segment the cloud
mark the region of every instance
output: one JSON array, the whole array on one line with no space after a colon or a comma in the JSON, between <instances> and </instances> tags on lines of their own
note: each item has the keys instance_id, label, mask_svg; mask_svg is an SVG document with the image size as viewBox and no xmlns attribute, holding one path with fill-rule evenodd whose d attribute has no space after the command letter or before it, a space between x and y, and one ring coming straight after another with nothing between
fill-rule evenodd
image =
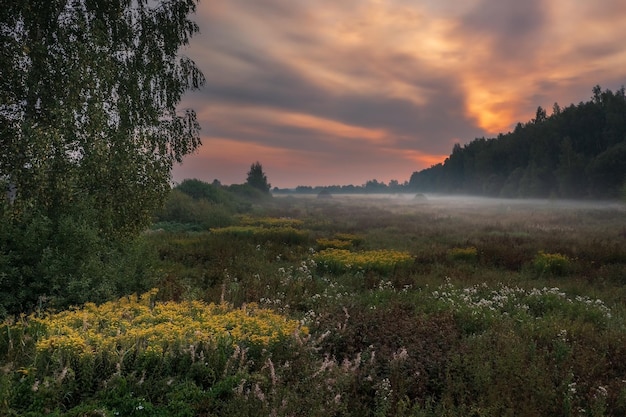
<instances>
[{"instance_id":1,"label":"cloud","mask_svg":"<svg viewBox=\"0 0 626 417\"><path fill-rule=\"evenodd\" d=\"M210 161L216 169L214 175L235 178L227 164L245 172L251 162L263 156L269 174L274 165L279 187L300 178L306 184L338 183L349 178L355 181L386 178L407 179L411 173L445 159L455 142L465 143L479 136L493 136L533 117L538 104L550 109L555 100L562 105L589 99L592 85L600 84L605 88L619 88L626 75L626 49L621 45L626 25L626 6L620 0L602 0L594 4L561 0L548 3L537 0L470 0L455 4L433 0L417 2L406 0L300 0L292 3L281 0L218 0L200 3L197 19L202 32L185 52L197 61L207 79L207 86L202 91L187 95L183 104L197 109L203 129L204 147L175 171L175 176L185 176L200 159Z\"/></svg>"}]
</instances>

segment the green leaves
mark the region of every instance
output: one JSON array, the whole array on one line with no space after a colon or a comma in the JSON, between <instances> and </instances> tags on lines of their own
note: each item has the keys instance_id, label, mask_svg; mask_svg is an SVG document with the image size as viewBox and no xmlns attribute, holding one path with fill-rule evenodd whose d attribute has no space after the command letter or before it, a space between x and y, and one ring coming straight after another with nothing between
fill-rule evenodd
<instances>
[{"instance_id":1,"label":"green leaves","mask_svg":"<svg viewBox=\"0 0 626 417\"><path fill-rule=\"evenodd\" d=\"M178 55L179 48L187 44L199 27L187 17L196 9L196 0L154 2L121 0L45 1L32 0L9 6L11 13L1 13L0 46L3 62L8 62L5 79L3 75L0 109L0 145L5 151L0 160L0 174L17 185L19 199L27 199L54 211L71 195L89 196L102 211L101 227L105 235L132 235L148 223L150 212L161 203L167 190L172 165L200 146L199 127L194 110L176 111L184 92L203 86L204 76L191 59Z\"/></svg>"},{"instance_id":2,"label":"green leaves","mask_svg":"<svg viewBox=\"0 0 626 417\"><path fill-rule=\"evenodd\" d=\"M32 309L45 295L56 307L87 300L102 300L121 293L140 278L133 272L132 239L151 222L151 215L167 196L172 165L200 146L199 125L193 110L176 111L182 96L189 89L199 88L204 82L203 74L190 59L178 55L179 48L187 43L199 27L187 17L195 11L196 0L147 1L143 0L26 0L2 5L0 14L0 184L15 186L15 201L0 202L0 315Z\"/></svg>"}]
</instances>

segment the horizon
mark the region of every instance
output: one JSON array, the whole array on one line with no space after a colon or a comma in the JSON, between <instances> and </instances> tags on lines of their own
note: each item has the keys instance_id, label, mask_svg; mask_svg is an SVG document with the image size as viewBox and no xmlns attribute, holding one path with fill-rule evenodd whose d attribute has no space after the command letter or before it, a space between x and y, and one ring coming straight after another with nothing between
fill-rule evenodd
<instances>
[{"instance_id":1,"label":"horizon","mask_svg":"<svg viewBox=\"0 0 626 417\"><path fill-rule=\"evenodd\" d=\"M591 99L593 86L615 90L626 84L626 50L620 41L626 29L626 4L617 0L602 0L601 4L575 4L562 0L546 4L537 0L520 3L513 0L476 0L453 6L430 0L416 4L400 0L363 0L338 3L329 1L288 3L277 0L240 0L233 2L200 2L193 17L202 30L182 53L194 59L208 80L205 88L184 96L180 108L194 108L201 126L202 147L172 170L173 182L196 178L209 183L216 179L225 184L244 183L250 165L259 160L273 188L294 188L298 186L361 185L371 180L407 182L412 174L446 160L456 142L464 145L479 137L494 137L532 119L538 106L550 110L555 102L564 107Z\"/></svg>"}]
</instances>

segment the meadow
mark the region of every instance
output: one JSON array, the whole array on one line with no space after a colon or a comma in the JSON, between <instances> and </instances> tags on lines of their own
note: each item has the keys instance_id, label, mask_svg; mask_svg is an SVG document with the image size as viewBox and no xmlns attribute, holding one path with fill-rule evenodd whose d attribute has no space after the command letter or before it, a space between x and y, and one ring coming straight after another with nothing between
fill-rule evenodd
<instances>
[{"instance_id":1,"label":"meadow","mask_svg":"<svg viewBox=\"0 0 626 417\"><path fill-rule=\"evenodd\" d=\"M41 311L5 320L0 333L0 416L524 416L614 416L626 414L626 207L619 203L576 203L553 200L497 200L427 196L421 199L409 194L392 196L336 196L323 200L308 196L281 196L250 206L245 213L230 216L222 226L200 228L182 224L157 225L141 237L154 253L154 290L98 305L90 303L61 312Z\"/></svg>"}]
</instances>

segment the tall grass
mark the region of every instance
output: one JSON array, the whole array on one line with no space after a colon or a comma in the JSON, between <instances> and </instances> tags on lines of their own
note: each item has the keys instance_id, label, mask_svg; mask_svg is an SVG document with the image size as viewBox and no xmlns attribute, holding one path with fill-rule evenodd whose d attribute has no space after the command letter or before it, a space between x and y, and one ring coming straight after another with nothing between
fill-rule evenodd
<instances>
[{"instance_id":1,"label":"tall grass","mask_svg":"<svg viewBox=\"0 0 626 417\"><path fill-rule=\"evenodd\" d=\"M538 416L598 416L626 414L626 356L625 295L626 251L622 208L569 207L557 203L492 205L470 202L458 207L431 199L426 202L399 199L382 202L337 197L330 201L276 197L261 215L232 216L224 226L206 230L162 230L144 236L158 254L158 293L99 304L85 304L74 309L12 318L0 330L0 415L108 416L125 415L222 416L248 415L367 416Z\"/></svg>"}]
</instances>

